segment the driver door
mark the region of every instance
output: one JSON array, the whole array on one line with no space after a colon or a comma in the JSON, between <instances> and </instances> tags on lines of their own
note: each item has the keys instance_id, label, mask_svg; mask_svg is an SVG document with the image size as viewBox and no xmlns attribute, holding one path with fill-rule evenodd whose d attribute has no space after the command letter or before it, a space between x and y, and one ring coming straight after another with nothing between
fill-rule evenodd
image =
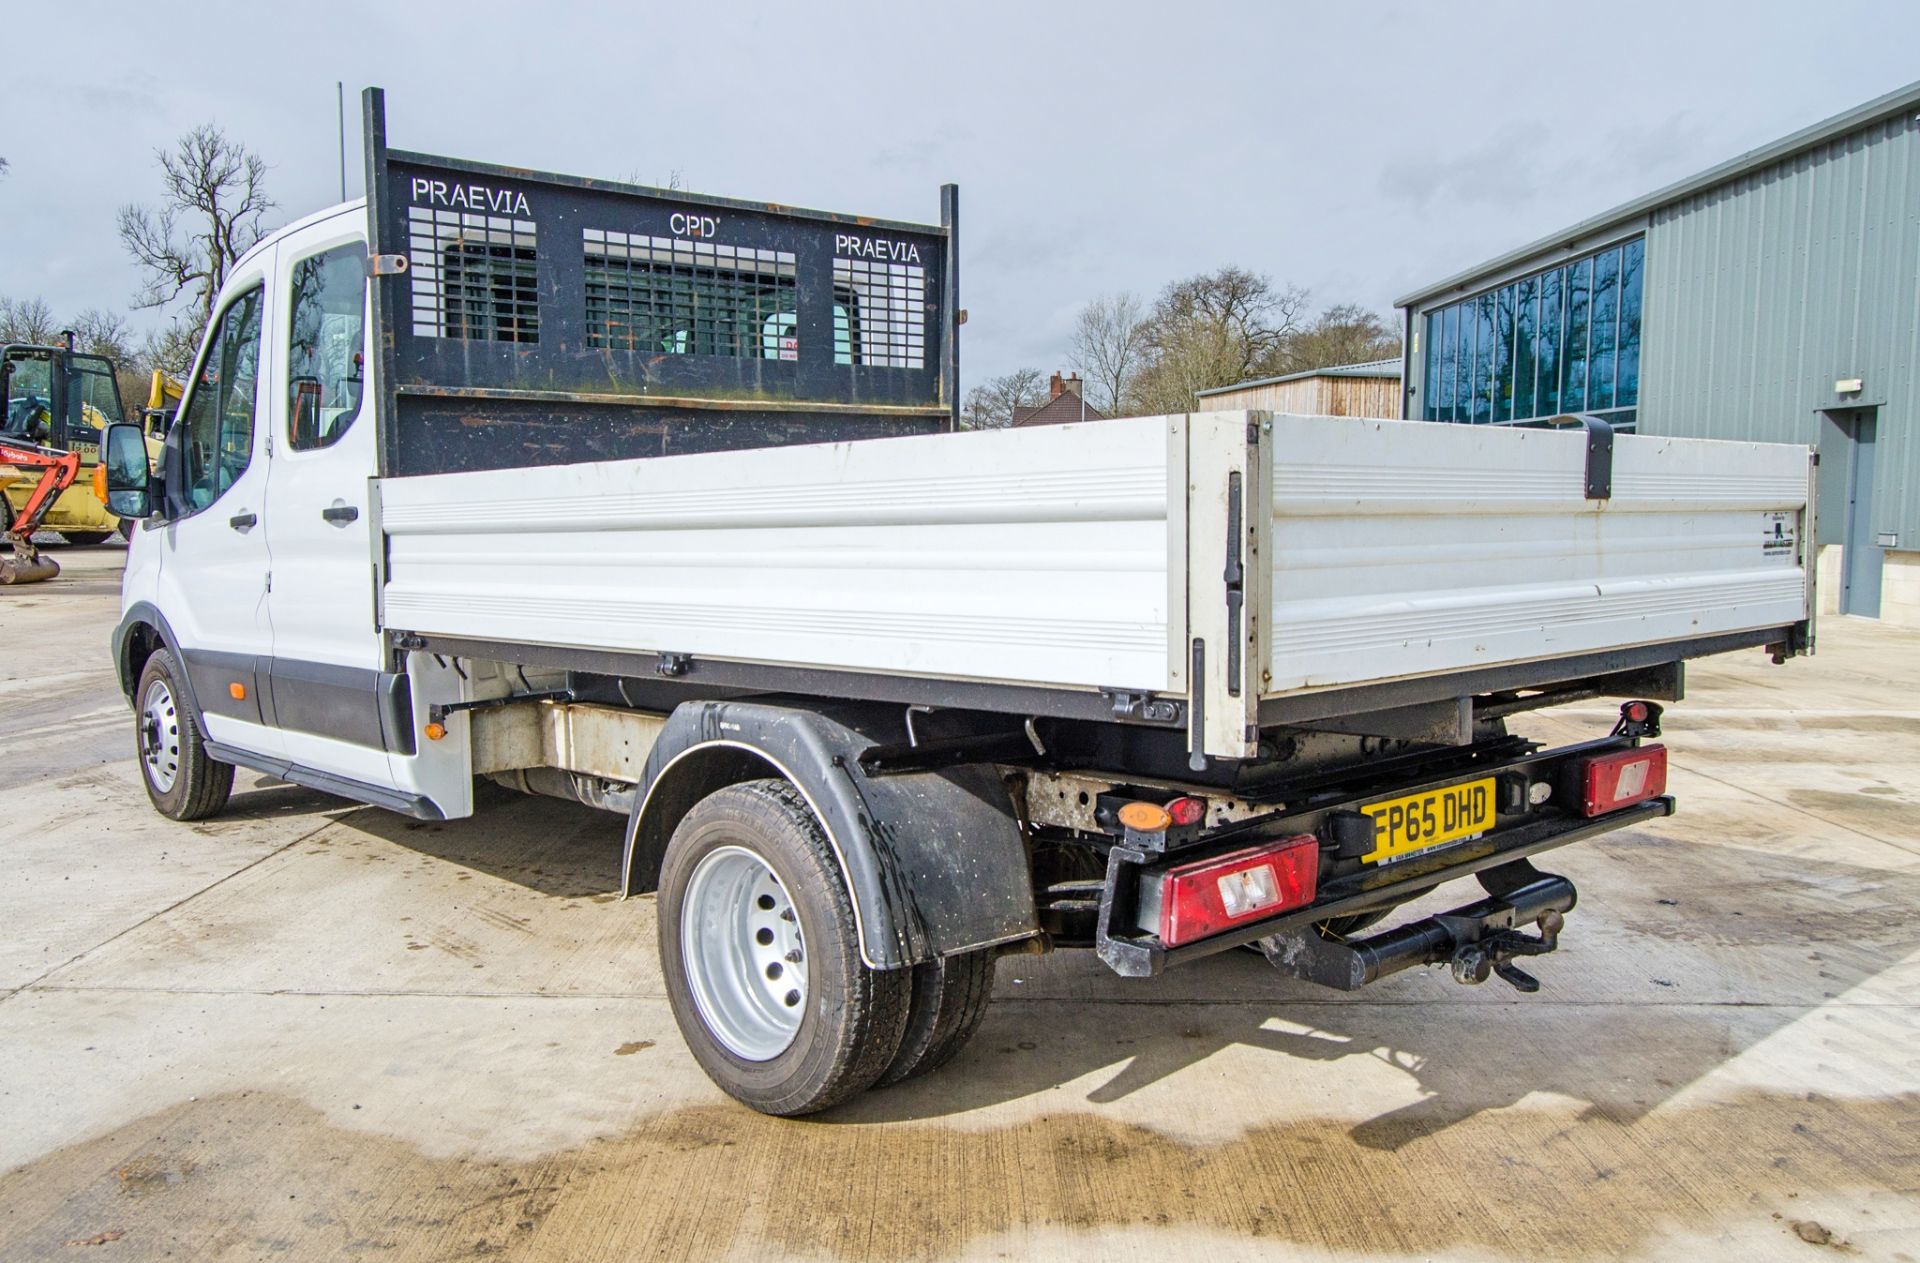
<instances>
[{"instance_id":1,"label":"driver door","mask_svg":"<svg viewBox=\"0 0 1920 1263\"><path fill-rule=\"evenodd\" d=\"M268 604L270 559L266 527L267 440L263 394L272 366L273 346L267 338L266 272L271 250L226 286L231 298L219 309L169 439L166 520L159 530L158 604L179 642L185 670L211 740L257 756L279 757L282 744L277 730L264 720L261 708L273 646Z\"/></svg>"}]
</instances>

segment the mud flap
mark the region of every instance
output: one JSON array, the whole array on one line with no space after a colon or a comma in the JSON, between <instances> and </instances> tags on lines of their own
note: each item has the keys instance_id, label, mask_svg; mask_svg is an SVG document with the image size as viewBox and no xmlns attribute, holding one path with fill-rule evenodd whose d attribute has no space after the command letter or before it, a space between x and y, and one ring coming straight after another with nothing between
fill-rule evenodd
<instances>
[{"instance_id":1,"label":"mud flap","mask_svg":"<svg viewBox=\"0 0 1920 1263\"><path fill-rule=\"evenodd\" d=\"M863 750L906 740L901 708L865 706L795 707L743 701L696 701L675 709L650 752L626 832L622 889L628 895L653 889L672 830L693 802L723 785L770 775L782 776L798 787L826 831L847 882L859 921L863 956L873 968L893 968L1029 937L1039 929L1024 838L1007 789L992 766L970 765L906 774L869 775L858 759Z\"/></svg>"}]
</instances>

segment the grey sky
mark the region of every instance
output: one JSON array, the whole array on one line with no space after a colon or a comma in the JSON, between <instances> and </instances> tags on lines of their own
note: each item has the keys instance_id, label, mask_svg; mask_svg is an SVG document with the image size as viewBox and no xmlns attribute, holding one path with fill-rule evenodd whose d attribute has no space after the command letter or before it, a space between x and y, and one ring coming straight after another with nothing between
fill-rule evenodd
<instances>
[{"instance_id":1,"label":"grey sky","mask_svg":"<svg viewBox=\"0 0 1920 1263\"><path fill-rule=\"evenodd\" d=\"M439 4L332 0L311 4L22 5L9 12L9 126L0 132L0 295L45 297L58 312L126 307L137 281L112 228L115 206L157 193L151 151L198 122L215 121L270 161L276 225L338 200L334 80L349 87L349 192L359 195L357 89L384 85L395 146L577 174L663 182L677 170L692 190L918 221L936 221L941 181L961 184L964 382L1019 366L1062 367L1072 314L1091 295L1124 288L1149 296L1169 279L1233 262L1309 287L1318 303L1355 300L1386 310L1394 296L1920 77L1920 5L1905 3L1328 4L1174 3L579 5L549 2Z\"/></svg>"}]
</instances>

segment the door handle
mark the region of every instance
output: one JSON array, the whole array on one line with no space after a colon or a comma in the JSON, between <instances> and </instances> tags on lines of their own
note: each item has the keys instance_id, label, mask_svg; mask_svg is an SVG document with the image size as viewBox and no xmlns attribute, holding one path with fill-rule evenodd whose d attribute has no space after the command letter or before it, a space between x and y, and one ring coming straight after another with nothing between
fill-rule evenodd
<instances>
[{"instance_id":1,"label":"door handle","mask_svg":"<svg viewBox=\"0 0 1920 1263\"><path fill-rule=\"evenodd\" d=\"M358 507L337 503L321 510L321 515L323 519L337 526L343 526L356 520L359 515Z\"/></svg>"},{"instance_id":2,"label":"door handle","mask_svg":"<svg viewBox=\"0 0 1920 1263\"><path fill-rule=\"evenodd\" d=\"M243 533L253 528L258 522L258 516L251 512L242 512L231 517L228 522L232 528Z\"/></svg>"}]
</instances>

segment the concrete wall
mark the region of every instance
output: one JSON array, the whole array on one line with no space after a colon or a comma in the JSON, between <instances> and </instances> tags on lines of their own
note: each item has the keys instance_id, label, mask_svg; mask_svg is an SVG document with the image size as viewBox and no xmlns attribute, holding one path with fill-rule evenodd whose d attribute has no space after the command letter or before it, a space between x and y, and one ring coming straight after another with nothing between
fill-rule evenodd
<instances>
[{"instance_id":1,"label":"concrete wall","mask_svg":"<svg viewBox=\"0 0 1920 1263\"><path fill-rule=\"evenodd\" d=\"M1920 629L1920 550L1888 550L1884 555L1880 620L1893 625ZM1819 613L1823 616L1837 616L1841 579L1842 545L1831 544L1819 547L1816 564L1816 579Z\"/></svg>"}]
</instances>

